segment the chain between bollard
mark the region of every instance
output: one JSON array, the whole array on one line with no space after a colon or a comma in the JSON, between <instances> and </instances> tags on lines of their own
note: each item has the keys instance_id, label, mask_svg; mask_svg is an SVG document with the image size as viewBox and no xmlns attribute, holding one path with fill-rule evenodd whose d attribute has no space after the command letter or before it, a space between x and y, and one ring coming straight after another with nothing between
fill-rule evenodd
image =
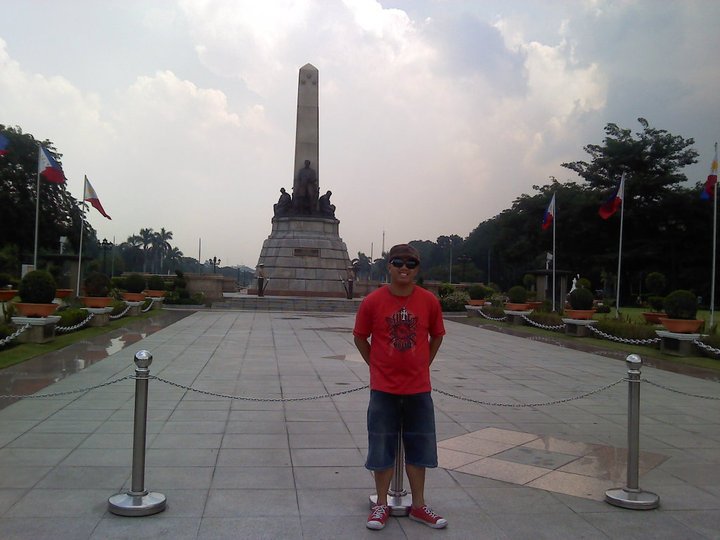
<instances>
[{"instance_id":1,"label":"chain between bollard","mask_svg":"<svg viewBox=\"0 0 720 540\"><path fill-rule=\"evenodd\" d=\"M601 392L627 381L625 377L614 382L580 395L545 402L535 403L517 403L513 404L493 402L488 402L454 394L435 388L433 390L438 393L449 397L482 405L490 406L514 408L539 407L560 404L582 399Z\"/></svg>"},{"instance_id":2,"label":"chain between bollard","mask_svg":"<svg viewBox=\"0 0 720 540\"><path fill-rule=\"evenodd\" d=\"M691 393L671 388L661 384L653 382L645 378L641 378L641 382L649 384L652 386L666 390L675 393L682 395L703 399L716 400L720 400L720 396L705 396Z\"/></svg>"},{"instance_id":3,"label":"chain between bollard","mask_svg":"<svg viewBox=\"0 0 720 540\"><path fill-rule=\"evenodd\" d=\"M93 386L80 389L44 394L20 395L8 394L10 395L0 395L0 399L34 399L58 397L80 393L84 393L121 382L125 380L129 380L135 378L131 374L123 377L110 381Z\"/></svg>"},{"instance_id":4,"label":"chain between bollard","mask_svg":"<svg viewBox=\"0 0 720 540\"><path fill-rule=\"evenodd\" d=\"M209 396L245 401L262 402L288 402L307 401L328 398L352 393L361 390L369 388L369 385L366 385L352 389L319 395L290 398L261 398L245 396L238 396L213 392L194 388L167 380L150 374L149 378L175 387Z\"/></svg>"},{"instance_id":5,"label":"chain between bollard","mask_svg":"<svg viewBox=\"0 0 720 540\"><path fill-rule=\"evenodd\" d=\"M30 324L26 324L5 338L0 340L0 346L3 346L20 336L25 331L30 328Z\"/></svg>"}]
</instances>

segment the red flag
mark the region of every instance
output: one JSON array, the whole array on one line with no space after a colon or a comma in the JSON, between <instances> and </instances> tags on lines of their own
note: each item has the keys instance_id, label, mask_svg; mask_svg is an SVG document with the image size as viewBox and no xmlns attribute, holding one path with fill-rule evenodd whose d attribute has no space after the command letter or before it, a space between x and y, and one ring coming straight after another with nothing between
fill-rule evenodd
<instances>
[{"instance_id":1,"label":"red flag","mask_svg":"<svg viewBox=\"0 0 720 540\"><path fill-rule=\"evenodd\" d=\"M43 176L49 182L60 184L67 182L61 167L49 152L42 146L40 145L38 170L41 176Z\"/></svg>"},{"instance_id":2,"label":"red flag","mask_svg":"<svg viewBox=\"0 0 720 540\"><path fill-rule=\"evenodd\" d=\"M625 173L623 173L618 185L612 194L600 208L598 212L603 219L609 219L620 207L624 198L624 189Z\"/></svg>"},{"instance_id":3,"label":"red flag","mask_svg":"<svg viewBox=\"0 0 720 540\"><path fill-rule=\"evenodd\" d=\"M7 147L9 146L9 142L8 138L1 133L0 134L0 156L4 155L8 153Z\"/></svg>"},{"instance_id":4,"label":"red flag","mask_svg":"<svg viewBox=\"0 0 720 540\"><path fill-rule=\"evenodd\" d=\"M706 200L711 199L714 193L714 188L717 183L718 163L718 159L717 142L715 145L715 153L714 158L712 162L710 174L708 176L704 188L703 192L701 194L701 199Z\"/></svg>"},{"instance_id":5,"label":"red flag","mask_svg":"<svg viewBox=\"0 0 720 540\"><path fill-rule=\"evenodd\" d=\"M554 193L544 215L542 225L542 230L547 230L552 224L554 219L555 209L555 195Z\"/></svg>"},{"instance_id":6,"label":"red flag","mask_svg":"<svg viewBox=\"0 0 720 540\"><path fill-rule=\"evenodd\" d=\"M85 175L84 182L84 201L88 201L95 208L105 217L108 219L112 219L105 211L95 191Z\"/></svg>"}]
</instances>

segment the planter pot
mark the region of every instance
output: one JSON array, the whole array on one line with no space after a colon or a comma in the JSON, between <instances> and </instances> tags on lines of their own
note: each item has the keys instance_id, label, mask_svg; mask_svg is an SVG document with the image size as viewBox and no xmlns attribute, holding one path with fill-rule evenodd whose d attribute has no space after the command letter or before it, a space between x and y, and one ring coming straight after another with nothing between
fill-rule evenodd
<instances>
[{"instance_id":1,"label":"planter pot","mask_svg":"<svg viewBox=\"0 0 720 540\"><path fill-rule=\"evenodd\" d=\"M27 303L20 302L15 304L15 308L19 316L30 317L47 317L53 314L59 306L53 303L49 304Z\"/></svg>"},{"instance_id":2,"label":"planter pot","mask_svg":"<svg viewBox=\"0 0 720 540\"><path fill-rule=\"evenodd\" d=\"M642 314L646 322L650 324L660 324L660 318L667 318L667 315L663 312L643 312Z\"/></svg>"},{"instance_id":3,"label":"planter pot","mask_svg":"<svg viewBox=\"0 0 720 540\"><path fill-rule=\"evenodd\" d=\"M529 310L529 304L527 303L509 303L509 302L505 304L505 308L506 310L515 311L525 311Z\"/></svg>"},{"instance_id":4,"label":"planter pot","mask_svg":"<svg viewBox=\"0 0 720 540\"><path fill-rule=\"evenodd\" d=\"M167 291L161 290L146 290L142 293L149 297L154 298L161 298L165 296L166 292Z\"/></svg>"},{"instance_id":5,"label":"planter pot","mask_svg":"<svg viewBox=\"0 0 720 540\"><path fill-rule=\"evenodd\" d=\"M0 302L6 302L17 296L18 292L17 290L5 289L0 289Z\"/></svg>"},{"instance_id":6,"label":"planter pot","mask_svg":"<svg viewBox=\"0 0 720 540\"><path fill-rule=\"evenodd\" d=\"M528 302L529 307L531 310L535 310L539 309L542 305L543 303L539 301L530 301L532 302Z\"/></svg>"},{"instance_id":7,"label":"planter pot","mask_svg":"<svg viewBox=\"0 0 720 540\"><path fill-rule=\"evenodd\" d=\"M121 294L124 301L131 302L141 302L145 300L145 295L142 293L134 293L126 292Z\"/></svg>"},{"instance_id":8,"label":"planter pot","mask_svg":"<svg viewBox=\"0 0 720 540\"><path fill-rule=\"evenodd\" d=\"M595 309L585 310L565 309L564 314L567 318L579 320L587 320L591 319L596 310Z\"/></svg>"},{"instance_id":9,"label":"planter pot","mask_svg":"<svg viewBox=\"0 0 720 540\"><path fill-rule=\"evenodd\" d=\"M704 322L703 320L691 319L670 319L665 317L661 317L660 322L667 331L675 333L696 333L702 326Z\"/></svg>"},{"instance_id":10,"label":"planter pot","mask_svg":"<svg viewBox=\"0 0 720 540\"><path fill-rule=\"evenodd\" d=\"M469 301L469 305L478 306L484 306L485 304L485 300L483 299L470 299Z\"/></svg>"},{"instance_id":11,"label":"planter pot","mask_svg":"<svg viewBox=\"0 0 720 540\"><path fill-rule=\"evenodd\" d=\"M55 298L60 299L66 298L67 297L71 295L74 291L73 289L56 289L55 294Z\"/></svg>"},{"instance_id":12,"label":"planter pot","mask_svg":"<svg viewBox=\"0 0 720 540\"><path fill-rule=\"evenodd\" d=\"M113 298L111 297L90 297L86 296L79 298L85 307L92 308L104 308L109 306L112 302Z\"/></svg>"}]
</instances>

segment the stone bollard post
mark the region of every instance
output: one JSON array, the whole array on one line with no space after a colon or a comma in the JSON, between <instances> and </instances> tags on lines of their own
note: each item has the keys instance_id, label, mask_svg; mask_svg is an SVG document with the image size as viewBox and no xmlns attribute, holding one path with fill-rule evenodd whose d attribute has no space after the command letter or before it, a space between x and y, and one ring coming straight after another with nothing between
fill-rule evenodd
<instances>
[{"instance_id":1,"label":"stone bollard post","mask_svg":"<svg viewBox=\"0 0 720 540\"><path fill-rule=\"evenodd\" d=\"M411 496L403 486L404 464L404 449L402 441L402 428L398 436L394 472L390 487L388 491L388 504L391 516L408 516L412 505L412 500ZM377 504L378 498L377 494L370 495L370 505L371 507Z\"/></svg>"},{"instance_id":2,"label":"stone bollard post","mask_svg":"<svg viewBox=\"0 0 720 540\"><path fill-rule=\"evenodd\" d=\"M166 498L163 494L146 490L144 484L147 408L149 375L149 367L152 361L152 356L148 350L141 350L135 354L136 376L133 453L131 490L125 493L116 494L108 499L109 511L114 514L134 517L155 514L163 511L166 507Z\"/></svg>"},{"instance_id":3,"label":"stone bollard post","mask_svg":"<svg viewBox=\"0 0 720 540\"><path fill-rule=\"evenodd\" d=\"M612 505L629 509L644 510L656 509L659 505L659 497L654 493L641 490L638 485L639 469L639 428L641 371L642 361L639 355L631 354L626 359L628 370L628 446L626 487L608 490L605 495L605 501Z\"/></svg>"}]
</instances>

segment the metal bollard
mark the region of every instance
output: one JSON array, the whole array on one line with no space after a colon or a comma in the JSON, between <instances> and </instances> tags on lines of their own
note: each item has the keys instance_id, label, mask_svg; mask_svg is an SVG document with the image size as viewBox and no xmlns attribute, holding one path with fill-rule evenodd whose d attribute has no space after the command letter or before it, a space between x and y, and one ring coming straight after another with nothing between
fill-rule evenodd
<instances>
[{"instance_id":1,"label":"metal bollard","mask_svg":"<svg viewBox=\"0 0 720 540\"><path fill-rule=\"evenodd\" d=\"M396 456L393 476L390 487L388 491L388 504L391 516L408 516L412 505L412 500L411 496L403 487L404 461L404 449L402 441L402 428L397 439ZM371 507L377 504L378 498L377 494L370 495L370 505Z\"/></svg>"},{"instance_id":2,"label":"metal bollard","mask_svg":"<svg viewBox=\"0 0 720 540\"><path fill-rule=\"evenodd\" d=\"M639 469L639 431L641 367L643 363L639 355L631 354L626 359L628 370L628 441L627 472L626 487L613 489L606 491L605 500L609 504L629 509L644 510L656 509L659 505L659 496L654 493L641 490L638 485Z\"/></svg>"},{"instance_id":3,"label":"metal bollard","mask_svg":"<svg viewBox=\"0 0 720 540\"><path fill-rule=\"evenodd\" d=\"M155 514L163 511L166 507L166 496L156 492L148 492L144 487L145 452L149 371L149 367L152 361L152 356L148 350L142 350L137 352L134 359L136 366L136 378L133 449L132 478L131 490L125 493L116 494L108 499L110 513L125 516L143 516Z\"/></svg>"}]
</instances>

